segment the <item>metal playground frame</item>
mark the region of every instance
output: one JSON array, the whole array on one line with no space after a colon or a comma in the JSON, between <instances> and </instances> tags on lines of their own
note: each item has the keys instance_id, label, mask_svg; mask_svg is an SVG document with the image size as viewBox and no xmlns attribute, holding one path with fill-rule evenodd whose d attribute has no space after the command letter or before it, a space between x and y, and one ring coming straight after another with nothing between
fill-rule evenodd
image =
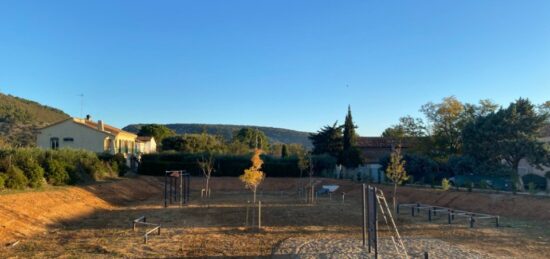
<instances>
[{"instance_id":1,"label":"metal playground frame","mask_svg":"<svg viewBox=\"0 0 550 259\"><path fill-rule=\"evenodd\" d=\"M185 170L171 170L165 171L164 192L164 208L168 207L169 203L171 204L177 202L179 202L180 207L189 202L190 186L190 174L186 173L185 174ZM179 179L179 184L177 183Z\"/></svg>"}]
</instances>

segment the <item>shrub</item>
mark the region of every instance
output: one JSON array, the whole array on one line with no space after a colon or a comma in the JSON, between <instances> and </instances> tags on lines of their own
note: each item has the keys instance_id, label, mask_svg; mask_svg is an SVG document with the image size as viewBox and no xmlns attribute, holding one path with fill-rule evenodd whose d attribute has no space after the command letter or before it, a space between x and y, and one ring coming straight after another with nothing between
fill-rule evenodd
<instances>
[{"instance_id":1,"label":"shrub","mask_svg":"<svg viewBox=\"0 0 550 259\"><path fill-rule=\"evenodd\" d=\"M533 183L535 189L541 190L545 190L547 187L547 183L546 178L538 175L532 174L527 174L522 177L522 179L525 185L525 188L529 189L529 184L532 183Z\"/></svg>"},{"instance_id":2,"label":"shrub","mask_svg":"<svg viewBox=\"0 0 550 259\"><path fill-rule=\"evenodd\" d=\"M23 171L15 166L10 166L7 171L6 173L7 177L5 182L5 186L10 189L24 189L28 184L28 180Z\"/></svg>"},{"instance_id":3,"label":"shrub","mask_svg":"<svg viewBox=\"0 0 550 259\"><path fill-rule=\"evenodd\" d=\"M201 154L191 154L171 152L162 152L164 153L150 154L143 155L139 169L139 174L157 175L164 175L164 171L169 170L178 170L183 169L192 175L197 176L203 175L197 163L202 156ZM261 160L265 160L261 170L269 177L300 177L300 172L298 166L298 158L293 156L285 158L281 158L267 155L263 155ZM250 159L252 155L215 155L215 171L212 176L238 176L251 165ZM315 172L314 175L318 176L325 175L336 167L336 159L327 155L320 155L312 157ZM324 175L322 171L326 171Z\"/></svg>"},{"instance_id":4,"label":"shrub","mask_svg":"<svg viewBox=\"0 0 550 259\"><path fill-rule=\"evenodd\" d=\"M33 188L37 188L42 186L44 182L44 170L36 160L33 156L28 156L27 152L16 152L16 166L22 170L28 180L29 187Z\"/></svg>"},{"instance_id":5,"label":"shrub","mask_svg":"<svg viewBox=\"0 0 550 259\"><path fill-rule=\"evenodd\" d=\"M0 173L0 190L3 190L5 187L5 183L7 176L5 173Z\"/></svg>"},{"instance_id":6,"label":"shrub","mask_svg":"<svg viewBox=\"0 0 550 259\"><path fill-rule=\"evenodd\" d=\"M442 188L444 191L448 191L449 190L451 186L450 182L447 178L443 178L442 182L441 183Z\"/></svg>"},{"instance_id":7,"label":"shrub","mask_svg":"<svg viewBox=\"0 0 550 259\"><path fill-rule=\"evenodd\" d=\"M47 160L46 164L45 165L45 176L47 180L48 183L54 185L62 185L69 184L70 182L70 178L68 173L63 163L57 160Z\"/></svg>"}]
</instances>

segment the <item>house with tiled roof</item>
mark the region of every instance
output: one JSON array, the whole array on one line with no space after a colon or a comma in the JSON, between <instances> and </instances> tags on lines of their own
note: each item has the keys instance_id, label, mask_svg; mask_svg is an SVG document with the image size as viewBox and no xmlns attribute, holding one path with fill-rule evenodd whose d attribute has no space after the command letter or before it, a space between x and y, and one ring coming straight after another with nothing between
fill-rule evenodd
<instances>
[{"instance_id":1,"label":"house with tiled roof","mask_svg":"<svg viewBox=\"0 0 550 259\"><path fill-rule=\"evenodd\" d=\"M413 146L415 142L413 138L402 138L380 137L359 137L357 140L357 147L361 150L364 160L365 164L379 164L380 159L388 156L395 147L400 146L404 153Z\"/></svg>"},{"instance_id":2,"label":"house with tiled roof","mask_svg":"<svg viewBox=\"0 0 550 259\"><path fill-rule=\"evenodd\" d=\"M40 129L37 138L37 146L46 149L72 148L77 149L83 149L99 153L104 153L116 154L121 153L128 157L129 154L137 154L139 150L137 149L138 137L137 135L106 124L100 120L96 122L92 121L88 115L86 119L76 118L70 118L47 126Z\"/></svg>"}]
</instances>

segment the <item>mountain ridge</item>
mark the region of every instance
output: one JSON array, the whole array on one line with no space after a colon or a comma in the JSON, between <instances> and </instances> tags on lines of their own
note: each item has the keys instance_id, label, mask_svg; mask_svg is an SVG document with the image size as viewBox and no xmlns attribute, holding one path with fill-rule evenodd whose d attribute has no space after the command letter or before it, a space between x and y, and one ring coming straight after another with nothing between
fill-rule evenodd
<instances>
[{"instance_id":1,"label":"mountain ridge","mask_svg":"<svg viewBox=\"0 0 550 259\"><path fill-rule=\"evenodd\" d=\"M275 143L292 144L290 143L300 144L309 149L312 145L309 139L309 132L305 132L283 128L264 126L244 125L222 124L187 123L169 123L167 124L161 124L173 130L178 134L193 134L205 132L209 134L220 135L224 137L224 139L229 140L232 138L234 132L242 128L255 128L265 133L271 143ZM122 129L130 132L137 133L140 127L148 124L142 123L130 124Z\"/></svg>"}]
</instances>

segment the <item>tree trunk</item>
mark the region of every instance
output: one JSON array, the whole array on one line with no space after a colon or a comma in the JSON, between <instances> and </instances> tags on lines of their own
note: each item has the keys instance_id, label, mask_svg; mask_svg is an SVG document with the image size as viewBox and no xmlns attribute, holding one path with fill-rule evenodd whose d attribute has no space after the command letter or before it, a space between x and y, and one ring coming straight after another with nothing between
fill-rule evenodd
<instances>
[{"instance_id":1,"label":"tree trunk","mask_svg":"<svg viewBox=\"0 0 550 259\"><path fill-rule=\"evenodd\" d=\"M208 197L210 196L209 185L209 178L211 177L207 177L206 180L205 196Z\"/></svg>"},{"instance_id":2,"label":"tree trunk","mask_svg":"<svg viewBox=\"0 0 550 259\"><path fill-rule=\"evenodd\" d=\"M513 164L513 171L515 175L512 176L516 179L513 179L516 186L516 189L520 191L525 191L524 184L522 177L519 174L519 161L514 161Z\"/></svg>"},{"instance_id":3,"label":"tree trunk","mask_svg":"<svg viewBox=\"0 0 550 259\"><path fill-rule=\"evenodd\" d=\"M255 205L256 201L256 188L254 188L253 191L253 202Z\"/></svg>"},{"instance_id":4,"label":"tree trunk","mask_svg":"<svg viewBox=\"0 0 550 259\"><path fill-rule=\"evenodd\" d=\"M394 184L393 200L393 207L395 213L397 206L397 195L396 197L397 184Z\"/></svg>"}]
</instances>

